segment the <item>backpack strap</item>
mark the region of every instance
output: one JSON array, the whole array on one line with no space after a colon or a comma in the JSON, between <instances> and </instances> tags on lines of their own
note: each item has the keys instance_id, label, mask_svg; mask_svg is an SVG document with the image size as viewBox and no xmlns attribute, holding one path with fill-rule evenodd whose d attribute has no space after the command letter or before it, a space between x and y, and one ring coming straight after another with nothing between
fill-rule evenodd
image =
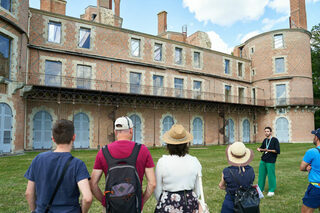
<instances>
[{"instance_id":1,"label":"backpack strap","mask_svg":"<svg viewBox=\"0 0 320 213\"><path fill-rule=\"evenodd\" d=\"M107 145L102 148L102 151L107 162L108 166L108 168L110 168L119 165L117 164L125 163L129 165L136 166L136 162L141 146L141 144L139 144L135 143L135 145L130 156L128 158L124 158L120 159L112 157L110 153Z\"/></svg>"},{"instance_id":2,"label":"backpack strap","mask_svg":"<svg viewBox=\"0 0 320 213\"><path fill-rule=\"evenodd\" d=\"M316 147L316 148L320 154L320 148Z\"/></svg>"}]
</instances>

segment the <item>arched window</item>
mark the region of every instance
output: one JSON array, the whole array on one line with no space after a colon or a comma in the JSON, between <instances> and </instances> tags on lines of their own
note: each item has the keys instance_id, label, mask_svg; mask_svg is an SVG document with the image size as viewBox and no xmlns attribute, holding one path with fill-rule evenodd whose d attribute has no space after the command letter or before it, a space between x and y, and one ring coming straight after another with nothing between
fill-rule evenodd
<instances>
[{"instance_id":1,"label":"arched window","mask_svg":"<svg viewBox=\"0 0 320 213\"><path fill-rule=\"evenodd\" d=\"M51 149L52 145L52 139L51 141L52 133L52 118L50 114L48 112L44 111L40 111L35 114L35 115L33 119L33 148L36 149Z\"/></svg>"},{"instance_id":2,"label":"arched window","mask_svg":"<svg viewBox=\"0 0 320 213\"><path fill-rule=\"evenodd\" d=\"M9 153L11 150L11 144L12 124L12 112L10 106L4 103L0 103L0 154L1 152L5 153Z\"/></svg>"},{"instance_id":3,"label":"arched window","mask_svg":"<svg viewBox=\"0 0 320 213\"><path fill-rule=\"evenodd\" d=\"M202 144L203 144L203 123L201 119L199 118L195 118L193 121L193 135L194 139L193 140L193 144L197 145Z\"/></svg>"},{"instance_id":4,"label":"arched window","mask_svg":"<svg viewBox=\"0 0 320 213\"><path fill-rule=\"evenodd\" d=\"M142 143L141 138L141 120L139 116L135 114L134 114L130 116L130 118L132 121L134 126L133 131L133 141L135 141L137 143Z\"/></svg>"},{"instance_id":5,"label":"arched window","mask_svg":"<svg viewBox=\"0 0 320 213\"><path fill-rule=\"evenodd\" d=\"M250 142L250 121L249 123L248 119L245 119L243 122L243 142L248 143L246 142Z\"/></svg>"},{"instance_id":6,"label":"arched window","mask_svg":"<svg viewBox=\"0 0 320 213\"><path fill-rule=\"evenodd\" d=\"M172 117L171 116L167 116L163 119L162 126L162 135L169 130L170 130L170 129L174 123L174 121Z\"/></svg>"},{"instance_id":7,"label":"arched window","mask_svg":"<svg viewBox=\"0 0 320 213\"><path fill-rule=\"evenodd\" d=\"M88 116L84 113L77 113L74 117L74 123L75 129L76 139L74 143L74 148L88 148L90 147L89 136L90 129L89 128L89 120Z\"/></svg>"},{"instance_id":8,"label":"arched window","mask_svg":"<svg viewBox=\"0 0 320 213\"><path fill-rule=\"evenodd\" d=\"M232 119L228 119L227 122L227 124L225 128L227 138L227 142L229 143L233 143L234 141L234 123Z\"/></svg>"},{"instance_id":9,"label":"arched window","mask_svg":"<svg viewBox=\"0 0 320 213\"><path fill-rule=\"evenodd\" d=\"M281 142L289 142L289 123L287 119L283 117L281 117L276 120L276 136L280 143Z\"/></svg>"}]
</instances>

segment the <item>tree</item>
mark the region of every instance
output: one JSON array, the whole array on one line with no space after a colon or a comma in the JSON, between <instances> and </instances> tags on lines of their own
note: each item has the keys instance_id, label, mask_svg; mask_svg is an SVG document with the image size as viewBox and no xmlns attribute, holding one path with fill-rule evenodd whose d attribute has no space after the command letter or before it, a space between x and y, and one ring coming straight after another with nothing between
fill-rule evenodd
<instances>
[{"instance_id":1,"label":"tree","mask_svg":"<svg viewBox=\"0 0 320 213\"><path fill-rule=\"evenodd\" d=\"M311 49L312 67L312 74L313 84L314 98L316 99L320 99L320 23L317 25L313 26L311 32L312 36L311 41ZM318 110L315 114L315 126L316 128L320 128L320 111Z\"/></svg>"}]
</instances>

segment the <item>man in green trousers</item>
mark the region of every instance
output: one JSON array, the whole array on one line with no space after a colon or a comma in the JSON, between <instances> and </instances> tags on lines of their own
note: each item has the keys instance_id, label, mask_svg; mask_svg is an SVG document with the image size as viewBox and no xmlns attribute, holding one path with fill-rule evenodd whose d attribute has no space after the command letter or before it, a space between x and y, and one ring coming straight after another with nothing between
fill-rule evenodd
<instances>
[{"instance_id":1,"label":"man in green trousers","mask_svg":"<svg viewBox=\"0 0 320 213\"><path fill-rule=\"evenodd\" d=\"M280 154L280 147L278 139L276 137L272 137L272 131L271 127L265 127L265 130L264 128L266 138L263 140L262 145L256 150L263 153L261 159L259 167L259 171L258 184L262 192L263 190L264 192L266 176L268 176L269 190L267 196L272 197L270 196L274 196L274 192L276 188L275 161L276 163L277 155Z\"/></svg>"}]
</instances>

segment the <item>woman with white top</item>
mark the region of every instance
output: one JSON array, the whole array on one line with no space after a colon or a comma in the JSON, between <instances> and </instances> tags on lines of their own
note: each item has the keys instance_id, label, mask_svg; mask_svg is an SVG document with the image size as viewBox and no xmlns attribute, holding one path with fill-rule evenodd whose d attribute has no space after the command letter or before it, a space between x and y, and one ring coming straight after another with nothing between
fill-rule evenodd
<instances>
[{"instance_id":1,"label":"woman with white top","mask_svg":"<svg viewBox=\"0 0 320 213\"><path fill-rule=\"evenodd\" d=\"M159 160L156 167L156 175L157 185L154 193L155 197L158 202L154 213L174 212L193 213L197 213L199 209L198 198L200 195L200 187L199 176L201 176L201 165L198 159L188 154L188 143L193 140L193 136L185 130L183 126L175 123L169 131L164 134L162 138L164 142L166 142L169 155L163 155Z\"/></svg>"}]
</instances>

